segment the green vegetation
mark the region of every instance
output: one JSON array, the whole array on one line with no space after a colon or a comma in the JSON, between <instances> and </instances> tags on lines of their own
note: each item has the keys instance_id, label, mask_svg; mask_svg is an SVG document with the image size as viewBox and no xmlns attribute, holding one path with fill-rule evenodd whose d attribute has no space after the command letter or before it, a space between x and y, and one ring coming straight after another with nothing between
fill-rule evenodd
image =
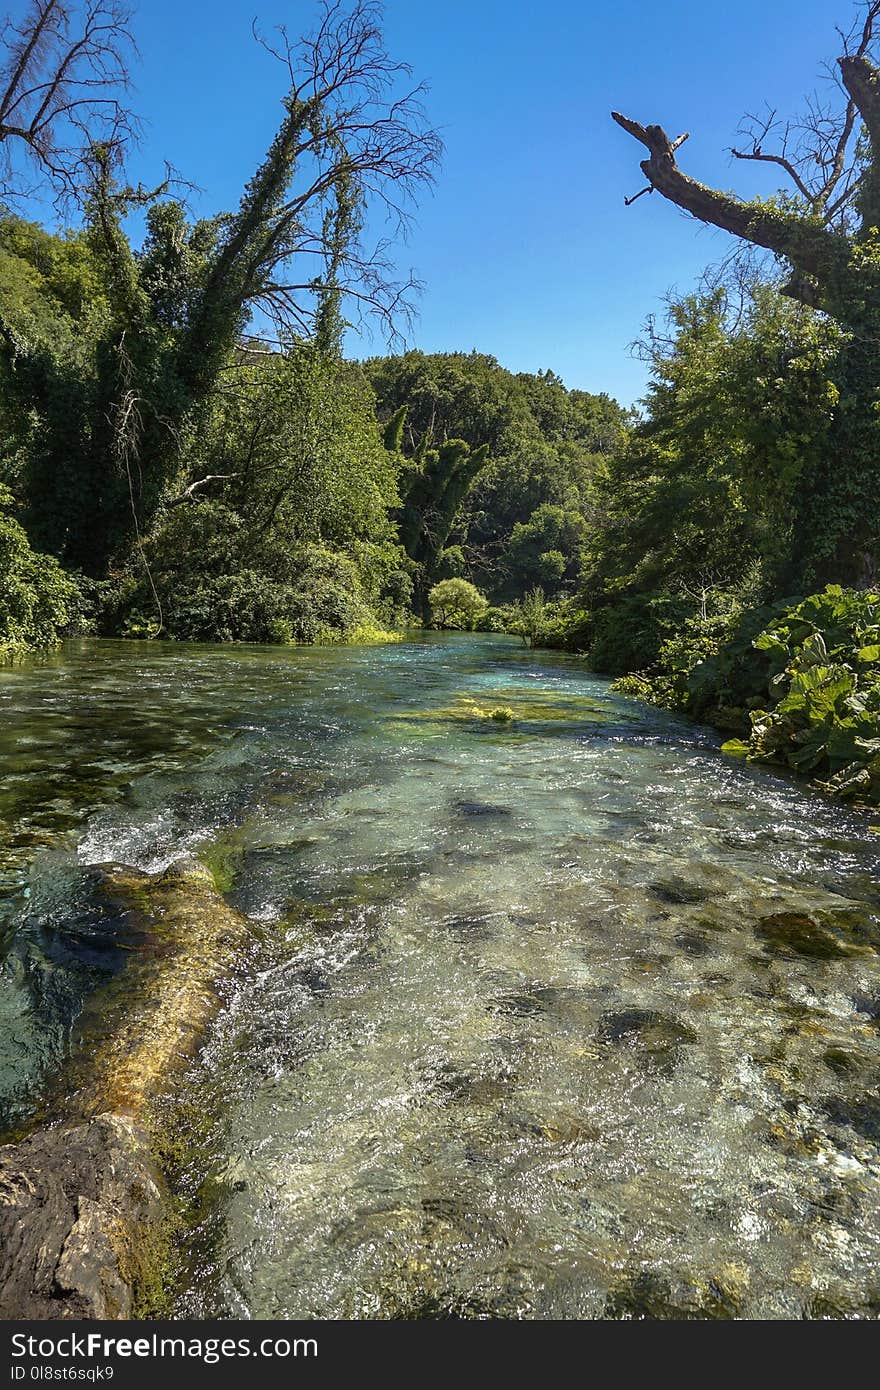
<instances>
[{"instance_id":1,"label":"green vegetation","mask_svg":"<svg viewBox=\"0 0 880 1390\"><path fill-rule=\"evenodd\" d=\"M767 708L752 710L749 741L731 740L723 749L760 761L786 761L790 766L818 777L841 796L880 801L880 593L845 591L837 585L783 612L754 639L753 647L767 658Z\"/></svg>"},{"instance_id":2,"label":"green vegetation","mask_svg":"<svg viewBox=\"0 0 880 1390\"><path fill-rule=\"evenodd\" d=\"M685 712L738 736L726 746L752 759L784 764L855 800L877 800L878 784L872 742L880 738L872 654L874 592L832 586L812 596L799 596L795 587L802 558L803 480L825 455L838 399L831 376L841 334L830 321L791 301L772 285L754 282L733 312L732 299L719 290L670 304L668 334L652 324L645 344L653 374L645 412L598 485L605 525L590 532L583 548L578 592L543 630L543 638L582 650L593 667L615 676L618 691Z\"/></svg>"},{"instance_id":3,"label":"green vegetation","mask_svg":"<svg viewBox=\"0 0 880 1390\"><path fill-rule=\"evenodd\" d=\"M460 578L450 578L437 583L429 590L429 601L433 620L437 626L442 627L472 630L488 607L486 599L472 583Z\"/></svg>"},{"instance_id":4,"label":"green vegetation","mask_svg":"<svg viewBox=\"0 0 880 1390\"><path fill-rule=\"evenodd\" d=\"M0 660L29 649L55 645L65 629L72 625L80 610L80 594L77 586L53 557L32 551L24 528L7 511L12 499L7 489L0 487L0 619Z\"/></svg>"}]
</instances>

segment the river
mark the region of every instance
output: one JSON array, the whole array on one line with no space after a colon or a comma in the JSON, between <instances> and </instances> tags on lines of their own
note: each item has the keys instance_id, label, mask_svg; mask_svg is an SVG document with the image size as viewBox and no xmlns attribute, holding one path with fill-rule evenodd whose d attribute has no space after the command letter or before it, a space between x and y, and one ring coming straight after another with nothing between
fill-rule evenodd
<instances>
[{"instance_id":1,"label":"river","mask_svg":"<svg viewBox=\"0 0 880 1390\"><path fill-rule=\"evenodd\" d=\"M252 922L252 943L190 1077L191 1157L177 1176L191 1215L176 1313L186 1317L876 1317L880 1312L880 840L869 815L840 806L782 774L725 758L717 735L616 695L571 655L525 651L508 638L427 634L394 646L298 649L82 641L0 672L0 1103L5 1124L23 1117L63 1058L83 999L125 962L124 930L89 896L90 867L113 859L156 872L186 853L204 858L227 896Z\"/></svg>"}]
</instances>

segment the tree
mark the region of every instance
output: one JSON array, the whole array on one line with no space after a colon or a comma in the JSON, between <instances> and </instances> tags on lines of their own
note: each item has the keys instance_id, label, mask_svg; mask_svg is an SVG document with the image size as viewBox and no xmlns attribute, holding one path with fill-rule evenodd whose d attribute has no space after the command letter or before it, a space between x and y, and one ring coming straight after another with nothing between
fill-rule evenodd
<instances>
[{"instance_id":1,"label":"tree","mask_svg":"<svg viewBox=\"0 0 880 1390\"><path fill-rule=\"evenodd\" d=\"M432 587L428 595L432 617L435 624L442 627L471 630L478 619L488 609L488 602L475 585L461 578L450 578L439 582Z\"/></svg>"},{"instance_id":2,"label":"tree","mask_svg":"<svg viewBox=\"0 0 880 1390\"><path fill-rule=\"evenodd\" d=\"M525 647L536 645L545 626L547 617L547 606L543 589L537 587L527 592L514 606L508 628L509 632L520 636Z\"/></svg>"},{"instance_id":3,"label":"tree","mask_svg":"<svg viewBox=\"0 0 880 1390\"><path fill-rule=\"evenodd\" d=\"M417 442L433 449L459 438L475 449L488 444L489 459L462 500L453 523L452 545L460 546L466 561L466 575L498 599L514 598L530 584L559 580L558 554L544 567L510 568L510 539L517 525L527 525L537 509L546 504L586 519L594 509L595 483L610 455L622 445L628 416L610 397L569 390L552 371L517 375L502 368L494 357L476 352L429 354L413 351L400 356L369 360L365 365L376 390L380 415L397 431L398 446L415 453ZM540 549L568 554L567 546L553 541Z\"/></svg>"},{"instance_id":4,"label":"tree","mask_svg":"<svg viewBox=\"0 0 880 1390\"><path fill-rule=\"evenodd\" d=\"M696 182L679 167L676 156L688 134L671 139L660 125L644 125L614 111L613 119L649 151L640 166L649 183L642 192L655 190L699 220L721 228L744 242L772 253L787 269L786 293L813 308L821 309L843 328L844 339L834 373L838 396L829 447L811 477L803 478L798 503L802 548L801 578L806 584L830 577L859 585L874 582L880 553L880 439L878 413L880 398L880 70L872 59L880 2L864 4L861 24L842 38L843 52L837 61L835 79L842 95L839 108L827 108L813 98L804 117L780 127L774 116L760 125L750 122L751 148L732 152L738 159L765 162L783 171L791 187L773 198L746 201ZM767 150L765 141L778 134L779 148Z\"/></svg>"},{"instance_id":5,"label":"tree","mask_svg":"<svg viewBox=\"0 0 880 1390\"><path fill-rule=\"evenodd\" d=\"M406 462L401 472L399 525L400 541L416 567L415 598L417 609L426 618L430 601L429 589L436 575L439 563L462 503L479 475L489 462L488 444L472 449L465 440L449 439L436 450L422 449L414 460Z\"/></svg>"},{"instance_id":6,"label":"tree","mask_svg":"<svg viewBox=\"0 0 880 1390\"><path fill-rule=\"evenodd\" d=\"M589 632L578 636L601 669L615 673L646 668L656 657L662 641L693 617L705 624L734 610L791 591L797 582L801 540L796 523L802 480L814 478L828 445L838 395L831 376L841 333L830 320L759 283L731 310L724 290L672 300L665 323L650 322L639 351L652 369L643 418L598 485L597 519L583 540L579 611L590 615Z\"/></svg>"},{"instance_id":7,"label":"tree","mask_svg":"<svg viewBox=\"0 0 880 1390\"><path fill-rule=\"evenodd\" d=\"M169 198L167 183L152 191L119 184L109 151L94 149L86 210L88 243L106 286L107 311L89 324L74 353L0 312L0 349L5 353L8 381L23 411L37 415L37 443L28 481L29 525L42 546L90 574L104 574L114 551L144 536L166 492L203 484L187 472L188 446L219 384L229 380L244 360L238 348L253 312L269 314L284 335L321 338L324 346L333 346L335 316L344 301L376 313L389 326L407 306L407 286L395 282L382 244L366 244L361 211L372 197L402 223L417 189L432 178L440 140L426 123L418 87L402 86L409 69L387 56L375 6L370 0L324 0L315 32L294 44L284 32L271 50L285 65L289 86L277 135L233 215L189 225L180 202ZM131 248L122 220L137 207L147 209L147 237L141 253Z\"/></svg>"},{"instance_id":8,"label":"tree","mask_svg":"<svg viewBox=\"0 0 880 1390\"><path fill-rule=\"evenodd\" d=\"M98 143L119 157L137 124L122 100L130 84L130 63L136 48L129 27L132 12L124 0L30 0L22 19L7 15L0 30L0 43L7 54L0 70L0 196L8 200L36 191L27 181L30 174L61 198L81 195L89 151Z\"/></svg>"},{"instance_id":9,"label":"tree","mask_svg":"<svg viewBox=\"0 0 880 1390\"><path fill-rule=\"evenodd\" d=\"M529 584L538 582L554 592L559 590L566 578L573 578L586 527L583 517L576 511L543 502L531 515L527 522L515 524L511 534L508 550L508 562L512 576L520 592Z\"/></svg>"},{"instance_id":10,"label":"tree","mask_svg":"<svg viewBox=\"0 0 880 1390\"><path fill-rule=\"evenodd\" d=\"M11 497L7 489L0 487L0 660L30 648L52 646L59 640L61 632L77 615L79 598L76 586L53 557L32 551L24 530L8 512Z\"/></svg>"}]
</instances>

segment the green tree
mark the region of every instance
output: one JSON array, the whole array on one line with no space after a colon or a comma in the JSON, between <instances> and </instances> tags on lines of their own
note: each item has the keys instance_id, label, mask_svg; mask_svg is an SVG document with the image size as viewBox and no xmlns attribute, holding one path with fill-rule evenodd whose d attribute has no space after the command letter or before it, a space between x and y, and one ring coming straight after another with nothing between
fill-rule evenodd
<instances>
[{"instance_id":1,"label":"green tree","mask_svg":"<svg viewBox=\"0 0 880 1390\"><path fill-rule=\"evenodd\" d=\"M434 448L451 439L462 439L474 449L488 444L489 460L466 494L455 517L449 544L460 546L467 561L467 575L500 599L520 595L530 583L558 581L558 556L544 566L521 572L510 564L509 545L515 526L528 524L537 509L547 504L588 520L595 512L595 481L624 439L629 416L610 397L568 390L553 372L517 375L503 369L493 357L477 353L426 354L411 351L401 357L375 359L365 364L377 393L380 417L394 420L404 452L415 453L419 442ZM543 547L547 551L559 549L565 556L567 573L573 572L571 551L554 543ZM399 412L408 411L403 424Z\"/></svg>"},{"instance_id":2,"label":"green tree","mask_svg":"<svg viewBox=\"0 0 880 1390\"><path fill-rule=\"evenodd\" d=\"M831 578L858 584L873 581L880 552L880 424L878 420L880 370L880 71L873 60L880 3L865 4L857 26L843 40L844 51L836 63L844 100L839 110L817 113L815 106L805 119L777 128L774 119L750 128L746 147L733 152L739 159L760 161L783 171L790 186L774 198L744 201L696 182L678 166L677 153L687 136L671 139L659 125L644 125L614 112L615 121L646 148L649 156L640 163L649 186L701 221L718 226L743 242L771 253L787 269L786 294L827 314L843 331L833 374L836 400L827 449L802 476L798 493L801 551L798 565L802 582ZM789 136L800 130L804 138L793 143Z\"/></svg>"},{"instance_id":3,"label":"green tree","mask_svg":"<svg viewBox=\"0 0 880 1390\"><path fill-rule=\"evenodd\" d=\"M508 625L508 631L522 638L523 645L527 647L537 645L545 628L548 614L544 591L540 587L536 587L525 594L513 607Z\"/></svg>"},{"instance_id":4,"label":"green tree","mask_svg":"<svg viewBox=\"0 0 880 1390\"><path fill-rule=\"evenodd\" d=\"M64 629L77 615L80 607L78 589L53 557L37 553L31 549L25 531L8 511L12 499L7 490L0 487L0 658L28 650L55 645Z\"/></svg>"},{"instance_id":5,"label":"green tree","mask_svg":"<svg viewBox=\"0 0 880 1390\"><path fill-rule=\"evenodd\" d=\"M400 540L414 566L415 604L423 618L427 617L430 599L429 593L461 506L479 474L488 464L488 444L472 449L465 440L450 439L436 449L421 449L415 458L404 463L400 475L401 506L398 515Z\"/></svg>"},{"instance_id":6,"label":"green tree","mask_svg":"<svg viewBox=\"0 0 880 1390\"><path fill-rule=\"evenodd\" d=\"M263 640L286 625L293 640L315 640L308 632L342 635L360 628L403 621L412 595L407 562L390 516L398 501L394 461L383 447L376 425L373 392L359 368L310 344L290 343L284 353L241 347L234 391L217 396L199 439L193 441L181 476L198 475L165 503L142 543L149 573L141 571L134 555L119 621L142 627L150 610L151 586L159 603L166 630L173 635L215 639ZM310 626L305 609L310 607L315 619Z\"/></svg>"},{"instance_id":7,"label":"green tree","mask_svg":"<svg viewBox=\"0 0 880 1390\"><path fill-rule=\"evenodd\" d=\"M389 320L406 295L382 256L365 243L361 210L370 198L402 217L406 201L433 173L440 142L424 120L417 91L401 96L398 81L407 71L384 51L376 4L355 0L350 8L327 2L314 36L277 52L292 77L283 119L265 159L247 187L236 214L188 225L181 203L167 197L167 187L152 192L119 184L107 149L94 150L86 210L86 241L106 291L106 311L83 322L73 354L62 334L46 334L0 310L0 342L18 409L35 420L26 487L28 529L40 544L90 574L104 574L113 552L145 535L169 486L181 487L180 470L220 381L237 366L236 347L254 310L270 314L287 332L320 337L325 348L332 346L340 301L345 298ZM137 254L123 231L124 218L137 208L146 209L147 237Z\"/></svg>"},{"instance_id":8,"label":"green tree","mask_svg":"<svg viewBox=\"0 0 880 1390\"><path fill-rule=\"evenodd\" d=\"M794 583L799 558L799 497L805 478L813 477L825 452L837 397L831 374L840 333L832 323L765 286L757 285L733 314L722 291L672 302L667 327L650 325L644 348L653 371L643 419L618 457L611 459L598 487L600 521L589 529L583 545L579 605L591 616L587 631L572 633L576 645L588 645L598 666L614 673L646 667L656 658L660 645L692 616L703 622L729 614L737 604L762 600Z\"/></svg>"},{"instance_id":9,"label":"green tree","mask_svg":"<svg viewBox=\"0 0 880 1390\"><path fill-rule=\"evenodd\" d=\"M580 549L587 527L584 517L577 511L543 502L531 515L526 523L517 522L513 527L508 547L507 562L513 583L522 591L529 584L545 585L551 593L558 592L566 579L572 580L577 572Z\"/></svg>"},{"instance_id":10,"label":"green tree","mask_svg":"<svg viewBox=\"0 0 880 1390\"><path fill-rule=\"evenodd\" d=\"M488 607L488 601L473 584L461 578L450 578L439 582L430 589L429 600L433 621L437 626L459 629L471 630Z\"/></svg>"}]
</instances>

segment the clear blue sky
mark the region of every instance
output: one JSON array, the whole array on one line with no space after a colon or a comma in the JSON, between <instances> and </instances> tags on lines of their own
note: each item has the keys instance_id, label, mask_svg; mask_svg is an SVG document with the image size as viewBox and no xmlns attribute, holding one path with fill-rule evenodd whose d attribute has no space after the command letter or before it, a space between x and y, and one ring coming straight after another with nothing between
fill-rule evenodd
<instances>
[{"instance_id":1,"label":"clear blue sky","mask_svg":"<svg viewBox=\"0 0 880 1390\"><path fill-rule=\"evenodd\" d=\"M785 113L818 78L820 59L836 53L835 23L850 24L852 0L669 0L665 3L574 0L386 0L386 34L391 55L407 60L430 85L428 108L447 149L436 190L425 198L401 262L427 284L412 344L428 351L478 348L515 370L555 369L570 386L609 391L628 403L640 395L646 376L627 348L668 289L689 289L704 265L722 256L727 238L690 221L655 194L625 210L622 198L640 188L639 147L609 120L610 108L691 136L680 161L693 176L747 193L774 189L773 170L732 165L727 153L742 114L768 99ZM144 179L160 177L164 157L201 186L194 208L203 214L232 206L264 151L279 117L283 71L253 43L249 29L255 16L266 29L281 21L297 33L310 26L312 0L141 0L136 25L142 55L135 102L148 124L133 172ZM348 345L353 352L382 351L381 339Z\"/></svg>"}]
</instances>

